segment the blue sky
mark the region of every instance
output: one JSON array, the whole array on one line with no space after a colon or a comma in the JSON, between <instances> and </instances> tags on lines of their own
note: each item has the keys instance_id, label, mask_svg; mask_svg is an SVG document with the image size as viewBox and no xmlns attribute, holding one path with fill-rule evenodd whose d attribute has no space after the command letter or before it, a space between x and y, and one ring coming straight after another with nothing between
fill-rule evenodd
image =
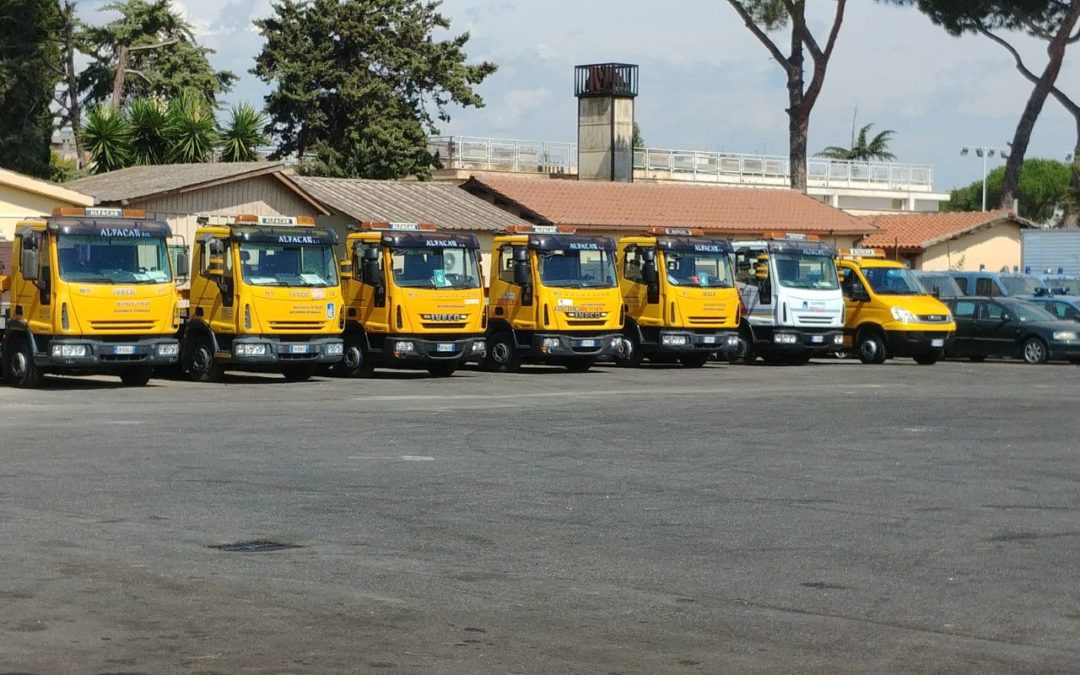
<instances>
[{"instance_id":1,"label":"blue sky","mask_svg":"<svg viewBox=\"0 0 1080 675\"><path fill-rule=\"evenodd\" d=\"M445 0L441 11L451 19L453 32L470 31L469 57L495 61L501 68L479 88L488 106L478 110L455 110L443 133L570 142L576 137L572 74L574 64L613 61L639 63L641 80L635 115L651 147L773 154L787 154L786 87L781 71L724 0ZM858 125L870 122L897 132L892 148L900 161L933 165L935 187L943 191L981 178L982 165L973 155L962 159L958 150L965 144L1004 146L1011 138L1030 89L1004 50L979 36L951 37L914 10L882 5L870 0L851 0L822 95L811 118L810 151L849 143L853 110L858 106ZM231 69L242 77L229 99L261 102L267 87L247 73L262 42L250 21L270 14L269 0L174 0L175 6L194 24L201 43L216 50L214 67ZM1037 125L1029 155L1064 159L1074 146L1076 132L1072 118L1050 99ZM1080 95L1080 46L1075 46L1058 83ZM824 34L833 0L810 0L815 34ZM1040 43L1022 38L1019 43L1030 64L1042 67ZM82 19L95 23L105 17L83 4Z\"/></svg>"}]
</instances>

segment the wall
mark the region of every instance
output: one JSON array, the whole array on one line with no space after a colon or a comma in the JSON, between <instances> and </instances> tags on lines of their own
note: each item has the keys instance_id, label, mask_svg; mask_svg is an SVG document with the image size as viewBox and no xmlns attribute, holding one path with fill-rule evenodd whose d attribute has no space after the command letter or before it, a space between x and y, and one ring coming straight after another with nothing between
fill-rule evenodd
<instances>
[{"instance_id":1,"label":"wall","mask_svg":"<svg viewBox=\"0 0 1080 675\"><path fill-rule=\"evenodd\" d=\"M10 186L0 184L0 240L12 241L16 223L22 219L50 214L56 206L76 206L76 202L60 200L43 195ZM87 204L92 202L87 198Z\"/></svg>"},{"instance_id":2,"label":"wall","mask_svg":"<svg viewBox=\"0 0 1080 675\"><path fill-rule=\"evenodd\" d=\"M919 269L931 271L943 271L951 269L963 271L979 271L980 265L985 265L986 271L999 272L1004 267L1012 268L1020 265L1021 259L1020 226L1014 222L1003 221L998 224L963 235L959 238L943 242L929 247L916 260L916 264Z\"/></svg>"},{"instance_id":3,"label":"wall","mask_svg":"<svg viewBox=\"0 0 1080 675\"><path fill-rule=\"evenodd\" d=\"M579 99L578 142L578 176L580 180L607 180L631 182L634 176L633 165L632 131L634 116L634 102L632 98L587 97Z\"/></svg>"}]
</instances>

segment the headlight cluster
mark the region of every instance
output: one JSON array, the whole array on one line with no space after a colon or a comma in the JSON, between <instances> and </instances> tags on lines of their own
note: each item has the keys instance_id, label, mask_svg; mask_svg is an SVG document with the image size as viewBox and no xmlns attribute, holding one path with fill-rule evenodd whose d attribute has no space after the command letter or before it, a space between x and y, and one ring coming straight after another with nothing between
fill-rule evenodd
<instances>
[{"instance_id":1,"label":"headlight cluster","mask_svg":"<svg viewBox=\"0 0 1080 675\"><path fill-rule=\"evenodd\" d=\"M616 349L621 348L622 344L622 336L615 336L611 338L610 343L611 347Z\"/></svg>"},{"instance_id":2,"label":"headlight cluster","mask_svg":"<svg viewBox=\"0 0 1080 675\"><path fill-rule=\"evenodd\" d=\"M688 336L682 335L662 335L661 342L663 346L685 346L689 344L689 340Z\"/></svg>"},{"instance_id":3,"label":"headlight cluster","mask_svg":"<svg viewBox=\"0 0 1080 675\"><path fill-rule=\"evenodd\" d=\"M775 344L782 344L793 345L798 343L798 336L786 333L775 333L773 339Z\"/></svg>"},{"instance_id":4,"label":"headlight cluster","mask_svg":"<svg viewBox=\"0 0 1080 675\"><path fill-rule=\"evenodd\" d=\"M343 354L343 343L329 343L326 347L326 354L331 356Z\"/></svg>"},{"instance_id":5,"label":"headlight cluster","mask_svg":"<svg viewBox=\"0 0 1080 675\"><path fill-rule=\"evenodd\" d=\"M156 345L156 352L158 356L178 356L179 352L179 343L165 343Z\"/></svg>"},{"instance_id":6,"label":"headlight cluster","mask_svg":"<svg viewBox=\"0 0 1080 675\"><path fill-rule=\"evenodd\" d=\"M1078 334L1073 331L1058 331L1053 333L1053 339L1057 341L1069 342L1078 340Z\"/></svg>"},{"instance_id":7,"label":"headlight cluster","mask_svg":"<svg viewBox=\"0 0 1080 675\"><path fill-rule=\"evenodd\" d=\"M234 352L237 357L248 357L265 356L270 354L269 345L262 343L242 343L234 345Z\"/></svg>"},{"instance_id":8,"label":"headlight cluster","mask_svg":"<svg viewBox=\"0 0 1080 675\"><path fill-rule=\"evenodd\" d=\"M415 350L415 346L413 342L409 341L398 341L394 343L393 348L394 352L401 353L410 353Z\"/></svg>"},{"instance_id":9,"label":"headlight cluster","mask_svg":"<svg viewBox=\"0 0 1080 675\"><path fill-rule=\"evenodd\" d=\"M486 352L486 340L474 340L473 345L473 352Z\"/></svg>"},{"instance_id":10,"label":"headlight cluster","mask_svg":"<svg viewBox=\"0 0 1080 675\"><path fill-rule=\"evenodd\" d=\"M541 346L547 349L552 349L560 347L560 340L557 338L543 338Z\"/></svg>"},{"instance_id":11,"label":"headlight cluster","mask_svg":"<svg viewBox=\"0 0 1080 675\"><path fill-rule=\"evenodd\" d=\"M905 324L912 323L917 323L918 319L915 314L906 309L898 307L892 307L891 312L893 319Z\"/></svg>"},{"instance_id":12,"label":"headlight cluster","mask_svg":"<svg viewBox=\"0 0 1080 675\"><path fill-rule=\"evenodd\" d=\"M842 345L844 341L844 339L843 335L839 334L838 335L834 335L833 340L834 345Z\"/></svg>"},{"instance_id":13,"label":"headlight cluster","mask_svg":"<svg viewBox=\"0 0 1080 675\"><path fill-rule=\"evenodd\" d=\"M88 345L83 345L77 344L73 345L67 344L59 344L51 346L51 356L57 358L84 358L90 356L90 351Z\"/></svg>"}]
</instances>

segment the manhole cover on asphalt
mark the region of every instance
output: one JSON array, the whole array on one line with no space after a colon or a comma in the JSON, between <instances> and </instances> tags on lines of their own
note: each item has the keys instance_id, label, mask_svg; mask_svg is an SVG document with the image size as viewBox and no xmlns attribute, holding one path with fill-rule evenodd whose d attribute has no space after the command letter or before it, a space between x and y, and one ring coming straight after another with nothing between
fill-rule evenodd
<instances>
[{"instance_id":1,"label":"manhole cover on asphalt","mask_svg":"<svg viewBox=\"0 0 1080 675\"><path fill-rule=\"evenodd\" d=\"M289 549L302 548L302 546L298 545L266 540L253 540L249 541L225 544L209 545L208 548L229 552L236 552L249 553L268 552Z\"/></svg>"}]
</instances>

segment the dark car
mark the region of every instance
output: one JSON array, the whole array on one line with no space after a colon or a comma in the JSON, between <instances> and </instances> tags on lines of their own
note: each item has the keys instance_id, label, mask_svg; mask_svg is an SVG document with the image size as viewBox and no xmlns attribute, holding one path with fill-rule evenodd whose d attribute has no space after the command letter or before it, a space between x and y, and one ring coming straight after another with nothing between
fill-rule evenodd
<instances>
[{"instance_id":1,"label":"dark car","mask_svg":"<svg viewBox=\"0 0 1080 675\"><path fill-rule=\"evenodd\" d=\"M1080 364L1080 326L1074 322L1061 320L1044 309L1029 302L1013 298L965 297L945 300L958 324L955 337L946 350L946 356L967 358L978 362L989 356L1017 357L1034 364L1043 363L1049 360L1065 360Z\"/></svg>"},{"instance_id":2,"label":"dark car","mask_svg":"<svg viewBox=\"0 0 1080 675\"><path fill-rule=\"evenodd\" d=\"M1021 298L1035 305L1043 308L1060 320L1076 322L1080 322L1080 297L1074 296L1038 296Z\"/></svg>"}]
</instances>

